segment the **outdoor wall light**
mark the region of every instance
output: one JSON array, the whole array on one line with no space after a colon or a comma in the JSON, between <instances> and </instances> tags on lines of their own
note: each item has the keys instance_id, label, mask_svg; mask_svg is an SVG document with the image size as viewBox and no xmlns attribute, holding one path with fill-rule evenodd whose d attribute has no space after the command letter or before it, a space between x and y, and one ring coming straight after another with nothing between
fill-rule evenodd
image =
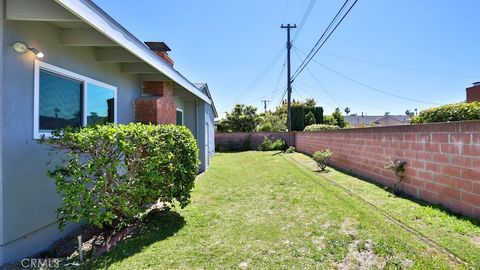
<instances>
[{"instance_id":1,"label":"outdoor wall light","mask_svg":"<svg viewBox=\"0 0 480 270\"><path fill-rule=\"evenodd\" d=\"M30 51L36 55L36 57L41 58L43 58L45 54L35 48L30 48L25 45L25 44L18 42L12 45L13 49L18 53L23 54L29 51Z\"/></svg>"}]
</instances>

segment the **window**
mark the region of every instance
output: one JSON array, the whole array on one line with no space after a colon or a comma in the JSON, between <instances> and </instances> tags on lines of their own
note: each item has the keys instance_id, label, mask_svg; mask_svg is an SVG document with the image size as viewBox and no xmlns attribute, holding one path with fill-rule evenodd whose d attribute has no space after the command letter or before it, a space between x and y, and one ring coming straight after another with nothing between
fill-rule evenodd
<instances>
[{"instance_id":1,"label":"window","mask_svg":"<svg viewBox=\"0 0 480 270\"><path fill-rule=\"evenodd\" d=\"M68 126L75 127L100 124L111 122L116 122L116 96L117 88L89 78L51 65L37 60L35 64L34 118L34 138L38 140L42 135L49 136L52 130L63 128Z\"/></svg>"},{"instance_id":2,"label":"window","mask_svg":"<svg viewBox=\"0 0 480 270\"><path fill-rule=\"evenodd\" d=\"M176 111L176 124L179 125L183 125L183 110L177 108Z\"/></svg>"}]
</instances>

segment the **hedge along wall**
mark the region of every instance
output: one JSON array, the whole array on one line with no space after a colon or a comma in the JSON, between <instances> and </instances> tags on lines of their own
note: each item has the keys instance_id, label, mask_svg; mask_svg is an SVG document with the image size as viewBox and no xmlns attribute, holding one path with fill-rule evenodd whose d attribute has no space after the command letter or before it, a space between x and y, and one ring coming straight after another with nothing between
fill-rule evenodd
<instances>
[{"instance_id":1,"label":"hedge along wall","mask_svg":"<svg viewBox=\"0 0 480 270\"><path fill-rule=\"evenodd\" d=\"M297 151L311 154L320 149L329 149L334 153L330 163L334 166L383 184L391 186L397 180L391 171L385 169L385 155L407 162L406 169L406 176L399 188L413 196L435 204L441 204L450 209L469 216L480 217L480 121L461 122L415 125L338 130L315 132L295 132L295 139Z\"/></svg>"},{"instance_id":2,"label":"hedge along wall","mask_svg":"<svg viewBox=\"0 0 480 270\"><path fill-rule=\"evenodd\" d=\"M237 146L241 147L245 141L250 137L252 149L256 149L261 142L262 142L264 137L270 138L271 140L282 139L286 141L287 145L291 146L295 146L295 138L293 133L281 132L254 132L250 133L244 132L220 133L216 132L215 135L215 145L217 149L226 149L232 146Z\"/></svg>"}]
</instances>

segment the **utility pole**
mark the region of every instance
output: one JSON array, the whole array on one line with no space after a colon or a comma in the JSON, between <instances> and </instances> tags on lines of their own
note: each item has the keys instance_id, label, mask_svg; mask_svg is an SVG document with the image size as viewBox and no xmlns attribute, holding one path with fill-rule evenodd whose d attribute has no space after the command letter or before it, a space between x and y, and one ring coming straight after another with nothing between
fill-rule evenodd
<instances>
[{"instance_id":1,"label":"utility pole","mask_svg":"<svg viewBox=\"0 0 480 270\"><path fill-rule=\"evenodd\" d=\"M293 26L289 24L285 25L282 24L281 27L287 29L287 123L288 131L291 131L291 94L292 90L291 83L292 83L291 78L291 60L290 53L292 46L292 44L290 38L290 29L294 28L298 28L297 27L295 23Z\"/></svg>"},{"instance_id":2,"label":"utility pole","mask_svg":"<svg viewBox=\"0 0 480 270\"><path fill-rule=\"evenodd\" d=\"M266 114L267 108L267 103L270 101L265 99L260 101L263 103L264 103L264 111Z\"/></svg>"}]
</instances>

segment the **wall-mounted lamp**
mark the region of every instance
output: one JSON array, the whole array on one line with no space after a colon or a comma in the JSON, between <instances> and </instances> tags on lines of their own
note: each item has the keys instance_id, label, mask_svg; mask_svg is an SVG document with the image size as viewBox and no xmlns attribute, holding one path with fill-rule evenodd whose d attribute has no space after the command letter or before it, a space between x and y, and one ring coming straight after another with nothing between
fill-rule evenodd
<instances>
[{"instance_id":1,"label":"wall-mounted lamp","mask_svg":"<svg viewBox=\"0 0 480 270\"><path fill-rule=\"evenodd\" d=\"M45 54L35 48L30 48L25 45L25 44L18 42L12 45L13 49L18 53L23 54L29 51L33 52L38 58L43 58Z\"/></svg>"}]
</instances>

